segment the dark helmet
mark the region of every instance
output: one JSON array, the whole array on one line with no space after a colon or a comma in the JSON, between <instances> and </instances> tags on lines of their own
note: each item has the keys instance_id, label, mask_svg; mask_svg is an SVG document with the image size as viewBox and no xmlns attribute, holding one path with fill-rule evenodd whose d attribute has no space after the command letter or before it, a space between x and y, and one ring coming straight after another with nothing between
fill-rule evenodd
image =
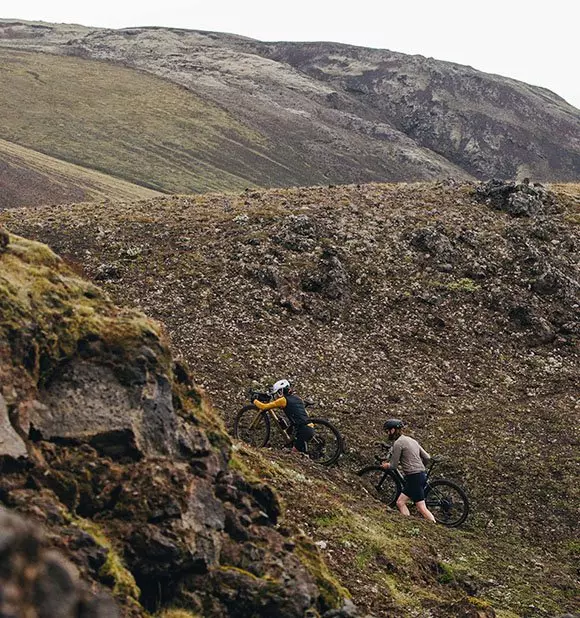
<instances>
[{"instance_id":1,"label":"dark helmet","mask_svg":"<svg viewBox=\"0 0 580 618\"><path fill-rule=\"evenodd\" d=\"M391 418L393 419L389 419L384 423L383 427L384 431L388 431L393 428L403 429L402 428L404 427L404 423L402 420Z\"/></svg>"}]
</instances>

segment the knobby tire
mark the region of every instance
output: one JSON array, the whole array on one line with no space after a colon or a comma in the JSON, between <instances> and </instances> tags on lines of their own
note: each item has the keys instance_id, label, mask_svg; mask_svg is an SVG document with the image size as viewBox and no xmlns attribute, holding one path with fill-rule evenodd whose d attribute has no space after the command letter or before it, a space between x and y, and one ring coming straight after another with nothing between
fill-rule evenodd
<instances>
[{"instance_id":1,"label":"knobby tire","mask_svg":"<svg viewBox=\"0 0 580 618\"><path fill-rule=\"evenodd\" d=\"M259 448L267 446L270 438L271 428L270 418L266 412L260 412L256 406L251 404L242 408L237 414L234 421L233 431L234 437L243 441L252 446ZM250 425L256 420L256 426L252 430ZM257 414L261 415L255 419Z\"/></svg>"},{"instance_id":2,"label":"knobby tire","mask_svg":"<svg viewBox=\"0 0 580 618\"><path fill-rule=\"evenodd\" d=\"M365 467L357 472L358 476L363 477L364 484L367 486L367 491L376 498L388 506L394 507L397 499L402 490L402 485L400 480L395 473L387 469L382 468L381 466L374 465Z\"/></svg>"},{"instance_id":3,"label":"knobby tire","mask_svg":"<svg viewBox=\"0 0 580 618\"><path fill-rule=\"evenodd\" d=\"M469 513L469 502L466 493L459 485L452 481L445 479L435 479L429 481L426 490L425 500L427 507L433 514L438 522L448 527L456 527L462 524L466 519Z\"/></svg>"},{"instance_id":4,"label":"knobby tire","mask_svg":"<svg viewBox=\"0 0 580 618\"><path fill-rule=\"evenodd\" d=\"M327 420L318 418L309 418L309 424L313 424L315 433L314 437L308 444L308 452L311 459L316 462L322 465L329 466L335 463L339 458L343 451L344 446L342 436L337 428ZM323 426L330 430L334 438L334 444L330 448L331 450L324 459L319 456L320 450L326 450L326 443L322 443L323 438L316 427Z\"/></svg>"}]
</instances>

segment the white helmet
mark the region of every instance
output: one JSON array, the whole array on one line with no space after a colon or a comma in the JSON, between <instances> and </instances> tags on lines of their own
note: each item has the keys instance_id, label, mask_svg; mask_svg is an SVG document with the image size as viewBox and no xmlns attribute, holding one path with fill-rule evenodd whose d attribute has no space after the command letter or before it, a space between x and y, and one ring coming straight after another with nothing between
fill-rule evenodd
<instances>
[{"instance_id":1,"label":"white helmet","mask_svg":"<svg viewBox=\"0 0 580 618\"><path fill-rule=\"evenodd\" d=\"M271 388L271 394L274 394L279 391L282 390L286 389L290 387L290 383L289 381L285 379L281 379L276 382Z\"/></svg>"}]
</instances>

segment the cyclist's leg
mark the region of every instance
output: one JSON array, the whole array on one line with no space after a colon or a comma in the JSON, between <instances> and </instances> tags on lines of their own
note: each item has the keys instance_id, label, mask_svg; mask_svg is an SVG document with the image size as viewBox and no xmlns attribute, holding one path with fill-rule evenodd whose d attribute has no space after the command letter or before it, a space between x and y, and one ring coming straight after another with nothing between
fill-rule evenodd
<instances>
[{"instance_id":1,"label":"cyclist's leg","mask_svg":"<svg viewBox=\"0 0 580 618\"><path fill-rule=\"evenodd\" d=\"M415 506L422 516L427 520L433 522L431 523L436 523L436 520L434 516L431 512L426 505L425 500L420 500L422 501L415 502Z\"/></svg>"},{"instance_id":2,"label":"cyclist's leg","mask_svg":"<svg viewBox=\"0 0 580 618\"><path fill-rule=\"evenodd\" d=\"M418 477L419 481L415 488L414 500L416 508L425 519L433 523L436 523L436 519L429 509L427 508L425 500L425 489L427 482L427 476L425 472L419 474Z\"/></svg>"},{"instance_id":3,"label":"cyclist's leg","mask_svg":"<svg viewBox=\"0 0 580 618\"><path fill-rule=\"evenodd\" d=\"M400 507L399 510L404 514L408 514L408 508L406 507L406 503L409 499L413 500L417 509L424 518L431 522L435 523L435 519L433 515L426 506L424 492L427 478L425 472L421 472L417 473L411 474L405 476L405 485L402 493L400 497L405 496L406 500L402 501L402 506L404 506L407 513L403 512ZM399 501L397 501L397 507L399 505Z\"/></svg>"},{"instance_id":4,"label":"cyclist's leg","mask_svg":"<svg viewBox=\"0 0 580 618\"><path fill-rule=\"evenodd\" d=\"M295 446L298 451L305 453L307 452L307 445L309 441L313 438L315 433L313 429L307 425L300 425L297 429L296 437L295 442Z\"/></svg>"},{"instance_id":5,"label":"cyclist's leg","mask_svg":"<svg viewBox=\"0 0 580 618\"><path fill-rule=\"evenodd\" d=\"M407 504L410 498L402 492L397 499L396 505L400 513L405 516L410 516L410 512L408 508Z\"/></svg>"}]
</instances>

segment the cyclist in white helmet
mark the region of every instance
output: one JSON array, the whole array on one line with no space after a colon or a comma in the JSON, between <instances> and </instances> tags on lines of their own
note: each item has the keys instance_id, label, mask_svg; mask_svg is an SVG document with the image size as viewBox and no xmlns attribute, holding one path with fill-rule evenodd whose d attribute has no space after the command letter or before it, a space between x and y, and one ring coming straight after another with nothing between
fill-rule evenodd
<instances>
[{"instance_id":1,"label":"cyclist in white helmet","mask_svg":"<svg viewBox=\"0 0 580 618\"><path fill-rule=\"evenodd\" d=\"M307 444L314 436L314 430L308 425L309 419L303 400L299 396L294 393L290 383L287 379L280 379L271 388L270 392L274 397L273 401L266 403L261 402L257 399L252 402L259 410L268 410L274 408L279 408L283 409L287 417L296 427L296 435L293 450L305 453L307 452Z\"/></svg>"}]
</instances>

